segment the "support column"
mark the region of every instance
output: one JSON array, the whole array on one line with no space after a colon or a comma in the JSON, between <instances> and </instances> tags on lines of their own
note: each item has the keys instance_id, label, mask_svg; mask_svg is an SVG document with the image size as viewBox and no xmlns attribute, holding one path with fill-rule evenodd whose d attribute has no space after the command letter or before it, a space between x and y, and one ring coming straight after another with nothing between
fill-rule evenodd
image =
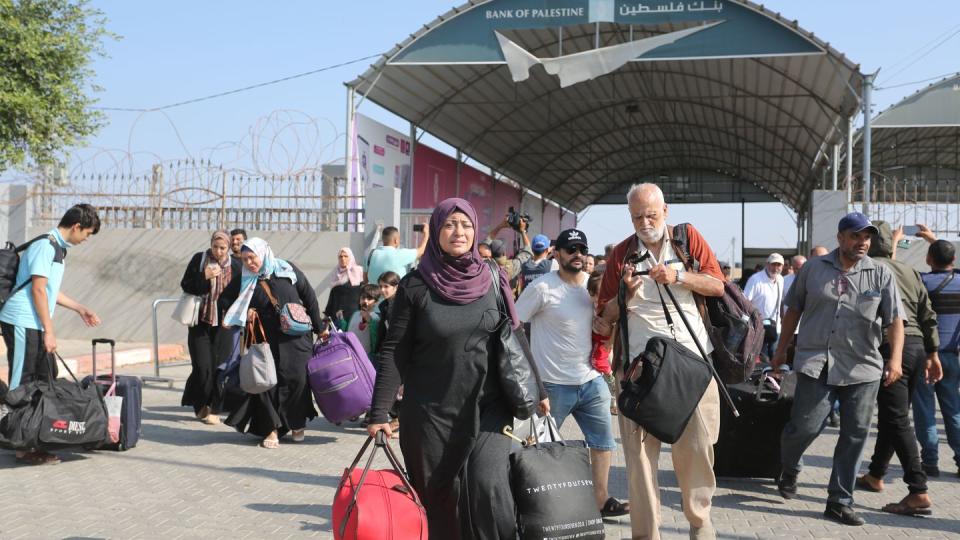
<instances>
[{"instance_id":1,"label":"support column","mask_svg":"<svg viewBox=\"0 0 960 540\"><path fill-rule=\"evenodd\" d=\"M852 185L853 173L854 137L854 125L855 117L851 116L848 120L848 124L846 154L846 182L847 198L848 204L852 202Z\"/></svg>"},{"instance_id":2,"label":"support column","mask_svg":"<svg viewBox=\"0 0 960 540\"><path fill-rule=\"evenodd\" d=\"M839 144L834 144L832 150L832 157L831 161L832 169L832 190L838 190L839 162Z\"/></svg>"},{"instance_id":3,"label":"support column","mask_svg":"<svg viewBox=\"0 0 960 540\"><path fill-rule=\"evenodd\" d=\"M741 200L741 272L745 272L745 200L743 197Z\"/></svg>"},{"instance_id":4,"label":"support column","mask_svg":"<svg viewBox=\"0 0 960 540\"><path fill-rule=\"evenodd\" d=\"M353 194L354 178L354 151L355 129L355 100L356 92L354 88L348 86L347 91L347 113L345 163L346 190L345 195L349 195ZM353 204L347 205L352 208ZM349 230L348 226L345 230Z\"/></svg>"},{"instance_id":5,"label":"support column","mask_svg":"<svg viewBox=\"0 0 960 540\"><path fill-rule=\"evenodd\" d=\"M415 188L415 157L417 145L417 126L412 122L410 122L410 151L409 180L408 184L409 193L402 193L401 196L406 203L404 207L409 208L413 208L413 195Z\"/></svg>"},{"instance_id":6,"label":"support column","mask_svg":"<svg viewBox=\"0 0 960 540\"><path fill-rule=\"evenodd\" d=\"M458 148L456 151L456 196L460 198L461 194L460 192L461 190L461 177L462 155L462 151Z\"/></svg>"},{"instance_id":7,"label":"support column","mask_svg":"<svg viewBox=\"0 0 960 540\"><path fill-rule=\"evenodd\" d=\"M871 196L871 155L872 151L871 142L871 110L872 90L875 74L864 76L863 97L863 115L864 119L863 134L863 187L864 191L863 198L862 212L867 215Z\"/></svg>"}]
</instances>

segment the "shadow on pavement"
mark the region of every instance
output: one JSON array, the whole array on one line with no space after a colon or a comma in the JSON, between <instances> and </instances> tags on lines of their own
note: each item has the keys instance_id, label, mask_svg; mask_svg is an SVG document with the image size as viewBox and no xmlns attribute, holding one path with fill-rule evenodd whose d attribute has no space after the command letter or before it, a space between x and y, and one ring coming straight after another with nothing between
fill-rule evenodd
<instances>
[{"instance_id":1,"label":"shadow on pavement","mask_svg":"<svg viewBox=\"0 0 960 540\"><path fill-rule=\"evenodd\" d=\"M291 505L260 503L253 503L245 505L249 509L260 512L303 515L323 519L324 523L316 523L300 520L301 531L326 532L331 532L332 510L330 505Z\"/></svg>"}]
</instances>

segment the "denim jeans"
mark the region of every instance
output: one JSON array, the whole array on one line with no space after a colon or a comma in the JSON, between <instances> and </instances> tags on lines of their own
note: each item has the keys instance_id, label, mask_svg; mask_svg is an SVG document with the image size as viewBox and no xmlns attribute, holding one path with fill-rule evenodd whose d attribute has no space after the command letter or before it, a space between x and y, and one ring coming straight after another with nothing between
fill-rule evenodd
<instances>
[{"instance_id":1,"label":"denim jeans","mask_svg":"<svg viewBox=\"0 0 960 540\"><path fill-rule=\"evenodd\" d=\"M828 487L828 501L848 506L853 505L853 492L863 450L870 426L880 381L843 386L833 386L826 384L826 368L818 379L798 373L798 381L790 420L784 429L781 439L781 457L784 474L798 475L802 468L802 455L824 428L826 418L832 409L834 400L840 400L840 421L839 438L833 454L833 466Z\"/></svg>"},{"instance_id":2,"label":"denim jeans","mask_svg":"<svg viewBox=\"0 0 960 540\"><path fill-rule=\"evenodd\" d=\"M903 470L903 478L911 494L927 493L927 477L922 468L915 432L910 423L910 403L918 385L925 377L926 354L922 336L906 336L903 347L902 362L902 377L892 384L880 387L877 398L878 410L878 424L875 448L869 467L870 474L876 478L883 478L888 468L892 455L896 454ZM889 356L889 347L885 345L879 349L886 360Z\"/></svg>"},{"instance_id":3,"label":"denim jeans","mask_svg":"<svg viewBox=\"0 0 960 540\"><path fill-rule=\"evenodd\" d=\"M913 397L913 412L916 435L921 447L921 458L924 465L931 466L938 466L939 460L938 448L939 438L935 413L934 395L936 396L944 423L947 441L954 454L954 461L960 468L960 359L957 352L940 351L939 355L943 370L943 378L934 385L919 383Z\"/></svg>"},{"instance_id":4,"label":"denim jeans","mask_svg":"<svg viewBox=\"0 0 960 540\"><path fill-rule=\"evenodd\" d=\"M583 434L589 448L597 450L616 450L616 443L612 428L612 417L610 413L610 405L611 397L607 383L601 375L581 385L563 385L544 382L544 386L547 391L551 406L551 413L558 427L561 427L566 417L572 414Z\"/></svg>"}]
</instances>

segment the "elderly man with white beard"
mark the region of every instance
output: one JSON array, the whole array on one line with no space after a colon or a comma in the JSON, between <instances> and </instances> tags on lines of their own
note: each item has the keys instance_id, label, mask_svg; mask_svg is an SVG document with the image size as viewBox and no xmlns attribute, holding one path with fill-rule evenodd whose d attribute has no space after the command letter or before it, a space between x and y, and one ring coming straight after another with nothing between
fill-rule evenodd
<instances>
[{"instance_id":1,"label":"elderly man with white beard","mask_svg":"<svg viewBox=\"0 0 960 540\"><path fill-rule=\"evenodd\" d=\"M706 296L722 296L724 288L722 271L716 257L699 232L691 225L687 226L687 246L682 246L672 238L673 227L667 225L668 210L661 189L653 184L638 184L629 189L627 200L635 232L615 247L608 261L598 295L597 315L593 323L595 360L607 354L606 343L620 314L616 300L622 278L626 286L627 323L629 342L629 357L634 358L644 351L648 340L654 336L674 339L666 320L658 291L658 284L669 286L707 355L713 350L698 306ZM690 539L714 539L716 535L710 515L716 483L713 471L713 446L719 436L719 392L715 381L711 381L681 437L672 445L671 454L681 493L683 511L690 525ZM659 540L660 502L657 475L661 441L622 414L618 418L627 467L632 537ZM679 327L674 338L695 354L700 354L687 328ZM685 250L697 264L687 269L680 258ZM629 265L625 262L633 255L640 255L640 263ZM632 276L635 270L648 271L647 275ZM675 307L671 305L672 318L679 319Z\"/></svg>"}]
</instances>

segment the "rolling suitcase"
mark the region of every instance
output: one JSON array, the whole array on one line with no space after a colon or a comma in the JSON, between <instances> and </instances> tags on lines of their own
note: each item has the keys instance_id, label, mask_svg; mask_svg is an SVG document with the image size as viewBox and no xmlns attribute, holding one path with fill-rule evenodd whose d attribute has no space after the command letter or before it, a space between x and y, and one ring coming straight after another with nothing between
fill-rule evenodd
<instances>
[{"instance_id":1,"label":"rolling suitcase","mask_svg":"<svg viewBox=\"0 0 960 540\"><path fill-rule=\"evenodd\" d=\"M375 438L368 438L350 467L345 470L337 489L333 503L332 516L334 539L339 540L428 540L428 529L426 511L382 431ZM371 470L372 462L377 452L382 447L391 465L391 469ZM375 439L375 446L362 470L357 469L358 464L369 446Z\"/></svg>"},{"instance_id":2,"label":"rolling suitcase","mask_svg":"<svg viewBox=\"0 0 960 540\"><path fill-rule=\"evenodd\" d=\"M136 446L141 435L142 407L142 384L139 377L116 375L115 352L115 341L111 339L98 338L92 340L92 368L93 374L84 378L82 383L86 386L94 382L106 393L111 386L115 385L116 395L122 397L122 409L120 419L120 435L119 442L115 444L104 444L100 448L124 451ZM110 375L97 375L97 344L110 344L111 366Z\"/></svg>"},{"instance_id":3,"label":"rolling suitcase","mask_svg":"<svg viewBox=\"0 0 960 540\"><path fill-rule=\"evenodd\" d=\"M714 472L717 477L764 478L778 478L781 468L781 434L790 417L793 399L792 392L786 391L788 379L796 374L786 373L783 388L775 380L771 380L769 367L756 372L747 382L726 386L740 413L740 418L735 418L728 408L721 408L720 435L714 449Z\"/></svg>"},{"instance_id":4,"label":"rolling suitcase","mask_svg":"<svg viewBox=\"0 0 960 540\"><path fill-rule=\"evenodd\" d=\"M348 419L356 418L369 411L371 405L376 375L374 369L357 337L353 334L331 329L328 339L315 342L313 350L313 354L307 365L309 384L322 414L328 421L338 424Z\"/></svg>"}]
</instances>

